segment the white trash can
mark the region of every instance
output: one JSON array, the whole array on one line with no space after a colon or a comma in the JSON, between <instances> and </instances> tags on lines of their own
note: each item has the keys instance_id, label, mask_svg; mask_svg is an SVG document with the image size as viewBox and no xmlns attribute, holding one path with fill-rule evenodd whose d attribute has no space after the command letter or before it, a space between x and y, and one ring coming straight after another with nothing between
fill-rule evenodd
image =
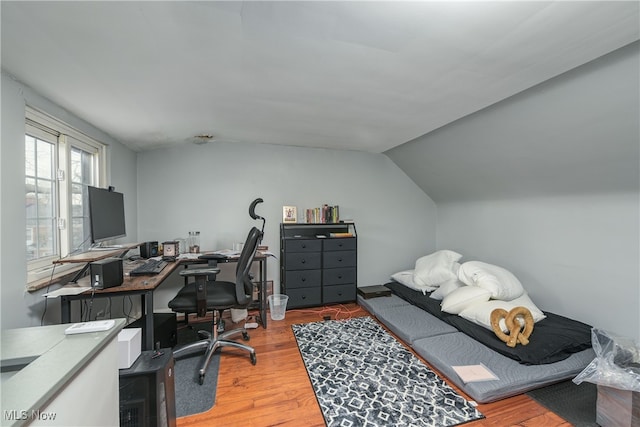
<instances>
[{"instance_id":1,"label":"white trash can","mask_svg":"<svg viewBox=\"0 0 640 427\"><path fill-rule=\"evenodd\" d=\"M270 312L270 316L272 320L282 320L285 318L285 314L288 298L288 296L283 294L276 294L268 296L268 301Z\"/></svg>"}]
</instances>

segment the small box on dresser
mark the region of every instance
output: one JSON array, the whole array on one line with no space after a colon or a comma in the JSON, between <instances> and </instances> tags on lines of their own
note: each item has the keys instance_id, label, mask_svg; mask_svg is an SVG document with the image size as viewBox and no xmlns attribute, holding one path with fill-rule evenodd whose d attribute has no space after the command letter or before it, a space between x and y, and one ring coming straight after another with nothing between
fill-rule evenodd
<instances>
[{"instance_id":1,"label":"small box on dresser","mask_svg":"<svg viewBox=\"0 0 640 427\"><path fill-rule=\"evenodd\" d=\"M640 393L628 390L623 390L606 386L598 385L596 421L601 427L629 427L640 426Z\"/></svg>"}]
</instances>

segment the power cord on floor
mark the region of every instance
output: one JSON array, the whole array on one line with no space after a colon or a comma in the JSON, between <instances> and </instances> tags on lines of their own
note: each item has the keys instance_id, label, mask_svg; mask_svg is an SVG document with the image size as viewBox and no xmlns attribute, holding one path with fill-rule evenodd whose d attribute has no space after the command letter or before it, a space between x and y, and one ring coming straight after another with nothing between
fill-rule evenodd
<instances>
[{"instance_id":1,"label":"power cord on floor","mask_svg":"<svg viewBox=\"0 0 640 427\"><path fill-rule=\"evenodd\" d=\"M317 315L322 320L342 320L351 318L353 314L357 313L361 311L361 307L356 307L351 309L342 304L337 305L325 306L313 309L295 309L287 310L287 312L312 313Z\"/></svg>"}]
</instances>

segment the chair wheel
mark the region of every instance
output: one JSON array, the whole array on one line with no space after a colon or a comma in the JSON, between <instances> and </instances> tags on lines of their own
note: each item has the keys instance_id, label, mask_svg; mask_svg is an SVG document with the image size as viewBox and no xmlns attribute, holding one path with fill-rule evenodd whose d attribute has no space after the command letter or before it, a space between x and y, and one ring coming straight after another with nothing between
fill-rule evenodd
<instances>
[{"instance_id":1,"label":"chair wheel","mask_svg":"<svg viewBox=\"0 0 640 427\"><path fill-rule=\"evenodd\" d=\"M204 381L204 374L200 374L199 377L199 384L202 385L203 385Z\"/></svg>"},{"instance_id":2,"label":"chair wheel","mask_svg":"<svg viewBox=\"0 0 640 427\"><path fill-rule=\"evenodd\" d=\"M251 353L250 356L251 361L252 365L256 365L257 359L256 360L256 355L255 353Z\"/></svg>"},{"instance_id":3,"label":"chair wheel","mask_svg":"<svg viewBox=\"0 0 640 427\"><path fill-rule=\"evenodd\" d=\"M245 331L246 332L242 332L243 340L245 341L249 341L250 339L250 338L249 334Z\"/></svg>"}]
</instances>

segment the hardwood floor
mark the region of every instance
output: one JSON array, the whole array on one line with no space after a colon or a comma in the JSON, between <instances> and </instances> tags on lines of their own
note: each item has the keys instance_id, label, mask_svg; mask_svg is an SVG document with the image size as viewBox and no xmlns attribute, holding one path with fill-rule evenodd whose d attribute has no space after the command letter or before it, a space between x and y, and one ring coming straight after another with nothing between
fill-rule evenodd
<instances>
[{"instance_id":1,"label":"hardwood floor","mask_svg":"<svg viewBox=\"0 0 640 427\"><path fill-rule=\"evenodd\" d=\"M269 321L267 329L260 328L249 331L251 336L249 343L255 348L257 355L257 365L251 365L246 354L225 349L221 358L215 405L209 412L178 418L177 427L191 426L289 426L325 426L324 420L308 377L291 329L292 324L323 320L323 315L330 315L333 320L370 314L354 303L349 305L287 311L285 321ZM485 419L468 423L464 427L495 426L518 426L571 427L569 423L540 405L524 394L492 403L479 405L478 409L485 415ZM449 383L460 394L472 400L453 385Z\"/></svg>"}]
</instances>

